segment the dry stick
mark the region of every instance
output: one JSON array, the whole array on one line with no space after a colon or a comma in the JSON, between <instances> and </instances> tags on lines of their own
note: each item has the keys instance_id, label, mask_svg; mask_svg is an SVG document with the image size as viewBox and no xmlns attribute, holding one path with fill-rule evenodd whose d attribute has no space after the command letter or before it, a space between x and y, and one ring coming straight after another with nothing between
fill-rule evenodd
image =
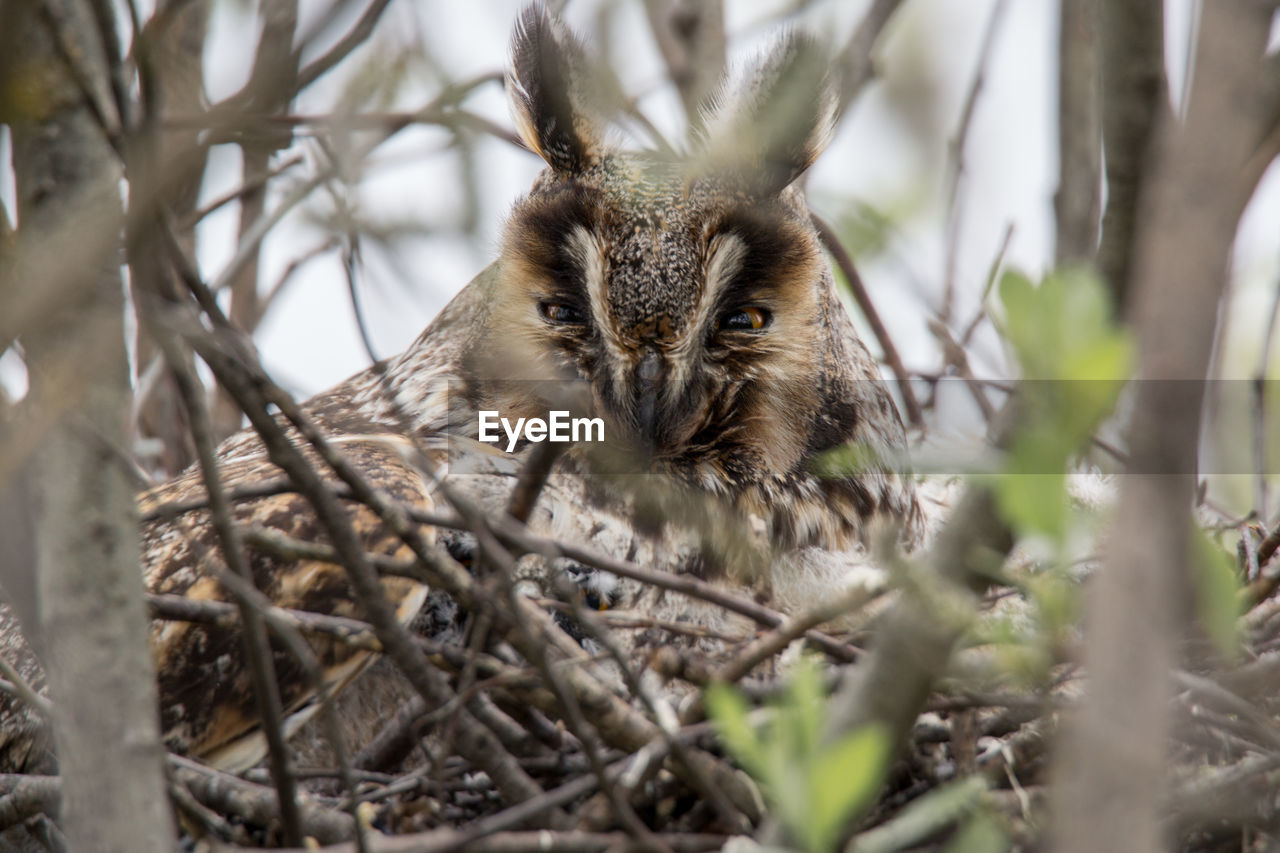
<instances>
[{"instance_id":1,"label":"dry stick","mask_svg":"<svg viewBox=\"0 0 1280 853\"><path fill-rule=\"evenodd\" d=\"M456 846L460 849L483 837L520 825L548 809L563 806L590 793L598 785L599 779L593 775L583 774L577 778L527 801L508 808L494 815L480 819L467 828ZM632 759L628 758L612 763L605 769L609 777L619 776Z\"/></svg>"},{"instance_id":2,"label":"dry stick","mask_svg":"<svg viewBox=\"0 0 1280 853\"><path fill-rule=\"evenodd\" d=\"M230 203L238 200L248 193L261 189L266 183L305 161L304 157L299 154L288 157L269 170L246 180L238 187L216 198L182 218L180 225L184 230L195 226L208 216Z\"/></svg>"},{"instance_id":3,"label":"dry stick","mask_svg":"<svg viewBox=\"0 0 1280 853\"><path fill-rule=\"evenodd\" d=\"M334 492L291 443L275 420L265 412L269 401L276 404L330 464L361 484L364 500L380 501L302 416L293 403L256 368L247 352L232 356L223 350L224 338L210 340L205 334L191 335L198 352L245 411L263 441L271 461L287 473L312 506L327 531L359 603L388 654L427 703L435 706L448 700L449 689L442 675L427 664L404 626L399 623L383 591L380 582ZM466 725L465 737L457 744L461 753L487 771L504 796L516 801L533 797L541 790L487 731L478 725ZM416 530L408 534L417 541Z\"/></svg>"},{"instance_id":4,"label":"dry stick","mask_svg":"<svg viewBox=\"0 0 1280 853\"><path fill-rule=\"evenodd\" d=\"M426 547L401 506L370 488L357 471L321 436L291 398L271 382L251 354L242 350L205 285L187 268L183 277L201 305L225 334L214 339L202 329L189 333L204 361L237 397L267 448L269 458L289 475L315 508L347 570L354 590L388 652L409 678L429 702L433 699L429 680L434 671L416 656L405 630L390 613L379 583L331 489L307 463L264 409L272 402L347 486L437 574L443 588L471 610L484 606L482 596L477 595L473 579L446 555ZM657 728L584 673L569 669L563 673L576 701L594 710L602 727L619 745L634 751L654 740ZM511 613L503 615L519 629L509 635L528 660L546 653L548 640L573 656L583 653L532 604L522 599L513 601ZM503 749L484 749L476 743L462 745L462 751L480 766L489 768L490 776L513 800L526 799L541 791ZM755 797L738 778L720 773L717 779L740 809L757 818ZM438 487L456 507L465 506L465 501L440 481ZM521 638L529 625L540 626L541 639ZM704 755L697 760L716 771L714 759ZM239 350L234 358L224 351L223 345Z\"/></svg>"},{"instance_id":5,"label":"dry stick","mask_svg":"<svg viewBox=\"0 0 1280 853\"><path fill-rule=\"evenodd\" d=\"M132 101L129 95L129 81L126 75L123 61L124 53L120 42L115 11L109 0L92 0L91 6L102 43L103 54L108 65L113 103L122 128L127 131L132 125Z\"/></svg>"},{"instance_id":6,"label":"dry stick","mask_svg":"<svg viewBox=\"0 0 1280 853\"><path fill-rule=\"evenodd\" d=\"M0 774L0 787L5 793L0 799L0 832L18 824L39 813L57 814L60 798L60 779L55 776L44 776L25 774Z\"/></svg>"},{"instance_id":7,"label":"dry stick","mask_svg":"<svg viewBox=\"0 0 1280 853\"><path fill-rule=\"evenodd\" d=\"M1238 601L1247 609L1251 609L1263 603L1280 587L1280 572L1262 573L1238 592ZM1258 545L1256 551L1257 566L1262 569L1280 548L1280 523L1272 528Z\"/></svg>"},{"instance_id":8,"label":"dry stick","mask_svg":"<svg viewBox=\"0 0 1280 853\"><path fill-rule=\"evenodd\" d=\"M740 814L690 757L687 748L675 737L679 721L668 705L660 709L657 701L643 685L607 628L603 626L574 598L571 602L575 619L606 649L617 665L631 693L639 698L651 716L657 722L665 748L686 767L692 784L701 796L708 801L724 825L739 833L747 833L750 828Z\"/></svg>"},{"instance_id":9,"label":"dry stick","mask_svg":"<svg viewBox=\"0 0 1280 853\"><path fill-rule=\"evenodd\" d=\"M469 842L467 830L435 829L423 833L376 839L373 849L374 853L445 853L459 849L465 842L468 853L544 853L549 850L558 853L621 853L639 850L623 832L595 833L575 830L559 832L547 831L523 831L498 833ZM653 839L664 848L679 853L700 853L722 849L729 836L675 832L656 834ZM351 853L349 844L322 848L323 853ZM247 853L267 853L266 850L242 848ZM274 853L306 853L302 850L278 851Z\"/></svg>"},{"instance_id":10,"label":"dry stick","mask_svg":"<svg viewBox=\"0 0 1280 853\"><path fill-rule=\"evenodd\" d=\"M842 116L852 102L871 79L874 71L873 58L873 49L883 29L901 4L902 0L875 0L859 25L834 59L833 66L838 70L838 105L837 116Z\"/></svg>"},{"instance_id":11,"label":"dry stick","mask_svg":"<svg viewBox=\"0 0 1280 853\"><path fill-rule=\"evenodd\" d=\"M349 300L356 326L363 349L371 364L381 361L374 350L372 339L368 329L364 308L357 291L356 271L359 255L359 237L354 227L349 227L341 252L342 262Z\"/></svg>"},{"instance_id":12,"label":"dry stick","mask_svg":"<svg viewBox=\"0 0 1280 853\"><path fill-rule=\"evenodd\" d=\"M296 797L296 782L292 774L291 757L281 727L283 709L273 660L262 616L246 601L237 599L243 628L242 636L263 732L267 743L272 777L280 799L282 831L285 843L300 844L302 839ZM156 323L150 322L153 336L163 352L188 416L189 425L209 503L211 521L220 541L224 559L232 572L251 585L253 576L217 471L211 422L201 394L195 387L195 379L186 369L187 365L170 334ZM154 320L156 307L146 305L152 296L142 294L143 313Z\"/></svg>"},{"instance_id":13,"label":"dry stick","mask_svg":"<svg viewBox=\"0 0 1280 853\"><path fill-rule=\"evenodd\" d=\"M295 560L313 560L340 565L341 559L333 548L313 541L295 538L274 529L255 525L246 525L241 528L246 542L279 558ZM381 575L407 578L426 584L428 580L415 560L393 558L382 554L366 553L368 561Z\"/></svg>"},{"instance_id":14,"label":"dry stick","mask_svg":"<svg viewBox=\"0 0 1280 853\"><path fill-rule=\"evenodd\" d=\"M523 620L516 620L514 631L523 637L523 646L535 653L531 661L542 673L547 683L551 686L566 714L565 721L569 729L579 741L602 790L608 799L617 818L630 835L643 843L653 844L652 834L608 778L601 752L598 734L587 722L577 697L566 686L553 667L546 647L537 640L529 625ZM485 528L483 518L475 514L473 530L481 554L496 567L496 574L512 612L518 612L521 598L512 579L514 558ZM540 470L549 473L550 464L532 466ZM455 505L455 509L466 514L466 509Z\"/></svg>"},{"instance_id":15,"label":"dry stick","mask_svg":"<svg viewBox=\"0 0 1280 853\"><path fill-rule=\"evenodd\" d=\"M910 382L910 377L892 340L876 309L868 291L850 256L832 227L811 210L810 216L822 242L843 274L853 295L881 348L885 359L897 380L911 426L922 427L924 423L923 413Z\"/></svg>"},{"instance_id":16,"label":"dry stick","mask_svg":"<svg viewBox=\"0 0 1280 853\"><path fill-rule=\"evenodd\" d=\"M776 628L787 620L783 614L688 575L675 575L642 567L637 564L598 553L586 548L533 534L523 527L498 520L491 523L492 531L498 539L527 553L535 553L548 557L563 557L628 578L710 602L771 628ZM805 635L826 653L844 662L857 660L858 650L821 632L810 630Z\"/></svg>"},{"instance_id":17,"label":"dry stick","mask_svg":"<svg viewBox=\"0 0 1280 853\"><path fill-rule=\"evenodd\" d=\"M383 13L390 4L390 0L373 0L351 30L321 56L309 63L298 72L295 90L295 94L306 88L316 80L339 63L368 39ZM295 59L294 66L298 64Z\"/></svg>"},{"instance_id":18,"label":"dry stick","mask_svg":"<svg viewBox=\"0 0 1280 853\"><path fill-rule=\"evenodd\" d=\"M987 310L987 303L991 292L995 284L1015 231L1015 225L1011 220L1007 225L997 252L988 271L984 288L979 304L974 316L962 333L959 344L962 349L967 349L977 329L982 321L989 316Z\"/></svg>"},{"instance_id":19,"label":"dry stick","mask_svg":"<svg viewBox=\"0 0 1280 853\"><path fill-rule=\"evenodd\" d=\"M406 628L399 623L348 517L331 488L286 436L284 430L266 410L274 403L349 488L425 560L430 558L417 531L409 526L400 509L370 487L315 429L290 396L271 382L226 319L213 296L175 242L170 244L182 279L221 335L212 336L198 325L187 333L200 355L249 418L262 441L272 462L282 469L313 508L328 533L358 601L389 656L428 704L439 704L448 687L440 673L428 665L416 648ZM469 725L459 751L488 772L504 795L518 802L541 791L504 749L494 747L492 735L477 725Z\"/></svg>"},{"instance_id":20,"label":"dry stick","mask_svg":"<svg viewBox=\"0 0 1280 853\"><path fill-rule=\"evenodd\" d=\"M1102 235L1097 257L1098 269L1115 294L1116 302L1125 318L1130 320L1133 248L1138 229L1139 205L1145 188L1159 116L1169 113L1164 60L1163 3L1105 2L1098 4L1101 62L1103 154L1107 200L1102 222Z\"/></svg>"},{"instance_id":21,"label":"dry stick","mask_svg":"<svg viewBox=\"0 0 1280 853\"><path fill-rule=\"evenodd\" d=\"M757 665L783 650L796 639L804 635L806 631L840 616L866 606L880 594L860 587L852 587L802 613L787 618L783 624L755 639L733 658L715 672L715 679L734 684L745 676Z\"/></svg>"},{"instance_id":22,"label":"dry stick","mask_svg":"<svg viewBox=\"0 0 1280 853\"><path fill-rule=\"evenodd\" d=\"M985 82L986 72L993 50L996 34L1007 7L1007 0L996 0L987 23L979 53L978 65L966 96L957 130L947 146L952 167L947 201L948 219L947 228L943 302L940 314L943 323L950 324L954 309L956 276L961 220L959 213L960 189L966 172L965 149L978 99Z\"/></svg>"},{"instance_id":23,"label":"dry stick","mask_svg":"<svg viewBox=\"0 0 1280 853\"><path fill-rule=\"evenodd\" d=\"M691 128L700 125L702 114L717 86L723 80L726 54L723 0L703 0L695 3L676 0L645 0L644 4L652 33L666 64L670 79L675 85Z\"/></svg>"},{"instance_id":24,"label":"dry stick","mask_svg":"<svg viewBox=\"0 0 1280 853\"><path fill-rule=\"evenodd\" d=\"M975 377L969 364L967 352L954 338L948 325L939 319L929 318L926 326L941 346L945 363L952 367L965 384L988 425L992 422L997 413L995 408L987 398L982 385Z\"/></svg>"},{"instance_id":25,"label":"dry stick","mask_svg":"<svg viewBox=\"0 0 1280 853\"><path fill-rule=\"evenodd\" d=\"M314 612L279 608L272 605L263 615L273 630L283 630L287 626L304 634L315 634L336 639L353 648L379 652L382 648L369 624L359 620ZM148 593L146 599L152 619L203 623L229 628L239 623L239 609L234 603L212 600L196 600L181 595Z\"/></svg>"},{"instance_id":26,"label":"dry stick","mask_svg":"<svg viewBox=\"0 0 1280 853\"><path fill-rule=\"evenodd\" d=\"M645 749L661 736L660 728L607 691L594 679L577 669L559 673L549 664L545 670L553 686L565 688L557 693L557 697L569 694L574 702L592 710L596 725L614 744L630 751ZM530 625L538 626L543 637L552 640L573 659L582 655L581 649L568 640L544 613L523 597L512 595L508 600L514 612L523 613L524 618L515 620L515 630L507 636L527 659L537 661L539 656L545 656L547 646L532 639ZM689 756L683 766L685 774L691 775L699 773L712 776L737 808L753 820L759 817L754 793L709 755L697 753ZM499 524L515 529L524 527L504 518L490 522L466 499L441 480L437 485L456 510L471 520L471 528L491 550L497 547L494 537L502 539L497 530ZM564 701L556 701L561 708L567 707ZM560 673L564 676L563 684L556 678Z\"/></svg>"},{"instance_id":27,"label":"dry stick","mask_svg":"<svg viewBox=\"0 0 1280 853\"><path fill-rule=\"evenodd\" d=\"M4 656L0 653L0 673L10 684L14 694L40 713L47 721L51 721L53 709L51 701L36 690L26 681L18 671Z\"/></svg>"},{"instance_id":28,"label":"dry stick","mask_svg":"<svg viewBox=\"0 0 1280 853\"><path fill-rule=\"evenodd\" d=\"M1101 138L1099 92L1100 76L1098 14L1096 0L1061 0L1059 11L1058 120L1059 183L1054 196L1055 234L1055 266L1090 262L1096 254L1101 210ZM967 335L961 339L967 344Z\"/></svg>"},{"instance_id":29,"label":"dry stick","mask_svg":"<svg viewBox=\"0 0 1280 853\"><path fill-rule=\"evenodd\" d=\"M225 815L232 815L257 825L266 826L279 819L279 801L271 788L244 781L232 775L219 772L191 760L175 755L169 755L169 763L172 776L185 787L199 802ZM333 843L351 838L354 830L350 816L337 810L322 806L309 799L300 803L299 816L304 833L324 843Z\"/></svg>"},{"instance_id":30,"label":"dry stick","mask_svg":"<svg viewBox=\"0 0 1280 853\"><path fill-rule=\"evenodd\" d=\"M1254 741L1274 751L1280 751L1280 732L1273 719L1252 703L1246 700L1214 680L1179 669L1173 675L1175 683L1180 687L1198 694L1204 699L1217 704L1234 718L1247 723Z\"/></svg>"},{"instance_id":31,"label":"dry stick","mask_svg":"<svg viewBox=\"0 0 1280 853\"><path fill-rule=\"evenodd\" d=\"M213 769L184 757L170 754L167 758L171 777L186 788L198 802L225 815L231 815L250 823L266 826L279 819L279 803L275 790ZM7 796L0 798L0 831L7 827L5 822L23 810L34 807L33 800L39 800L39 811L56 812L61 796L62 783L59 777L22 774L0 775L0 790L7 791ZM300 817L305 834L327 844L342 841L352 837L351 817L305 798L301 804Z\"/></svg>"},{"instance_id":32,"label":"dry stick","mask_svg":"<svg viewBox=\"0 0 1280 853\"><path fill-rule=\"evenodd\" d=\"M122 144L121 129L121 119L113 101L107 99L100 86L95 85L96 77L88 66L91 60L84 55L82 48L68 33L72 23L67 20L67 11L60 0L42 0L40 12L47 25L55 46L84 97L87 106L113 148L119 153Z\"/></svg>"},{"instance_id":33,"label":"dry stick","mask_svg":"<svg viewBox=\"0 0 1280 853\"><path fill-rule=\"evenodd\" d=\"M506 508L507 514L521 524L526 523L549 476L557 460L567 448L566 444L554 442L548 442L534 446L527 459L520 469Z\"/></svg>"},{"instance_id":34,"label":"dry stick","mask_svg":"<svg viewBox=\"0 0 1280 853\"><path fill-rule=\"evenodd\" d=\"M201 828L201 835L212 836L219 841L226 842L234 837L234 828L224 816L201 803L189 790L171 778L168 783L168 794L175 807Z\"/></svg>"},{"instance_id":35,"label":"dry stick","mask_svg":"<svg viewBox=\"0 0 1280 853\"><path fill-rule=\"evenodd\" d=\"M524 553L535 553L550 558L564 557L585 565L715 604L770 628L777 628L787 620L783 614L688 575L677 575L645 568L635 563L611 557L584 547L533 534L521 525L498 520L489 520L489 527L501 542ZM341 559L332 547L295 539L275 531L251 527L245 530L246 541L275 553L339 564ZM844 662L855 661L860 653L857 649L822 632L811 629L804 633L807 639L829 656ZM463 519L420 510L416 507L397 505L398 510L415 523L451 529L471 530L471 525ZM236 501L298 491L297 487L282 479L239 489L231 494ZM378 555L368 556L381 573L404 576L428 582L417 565ZM171 513L183 513L208 508L206 499L193 499L160 505L143 516L145 522ZM467 594L459 585L462 576L456 575L446 591L456 597ZM419 557L434 571L440 554ZM355 499L351 492L336 487L334 494L339 497Z\"/></svg>"}]
</instances>

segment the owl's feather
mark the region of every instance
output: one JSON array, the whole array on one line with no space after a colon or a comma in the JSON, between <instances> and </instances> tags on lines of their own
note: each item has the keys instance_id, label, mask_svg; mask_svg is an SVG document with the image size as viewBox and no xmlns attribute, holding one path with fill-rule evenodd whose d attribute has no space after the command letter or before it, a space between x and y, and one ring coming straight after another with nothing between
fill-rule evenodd
<instances>
[{"instance_id":1,"label":"owl's feather","mask_svg":"<svg viewBox=\"0 0 1280 853\"><path fill-rule=\"evenodd\" d=\"M241 743L259 724L239 633L203 623L157 620L152 623L151 641L159 682L162 731L169 747L228 769L244 769L261 759L261 742ZM229 595L211 571L210 562L221 560L220 547L206 508L170 515L164 508L202 502L206 494L200 472L193 470L176 480L145 493L140 499L145 584L149 592L183 596L195 600L229 601ZM246 548L255 586L278 608L362 618L343 567L330 563L282 558L252 547ZM434 507L432 483L407 459L413 448L401 437L388 435L338 437L334 442L354 468L392 499L428 511ZM235 524L272 531L305 542L327 542L327 537L306 499L293 491L235 502L232 513ZM296 729L310 712L314 692L295 659L283 649L273 646L273 657L285 711L291 718L285 729ZM330 685L340 690L372 661L374 654L330 638L311 638L310 643ZM352 525L368 553L397 557L409 557L409 549L364 506L350 501L347 506ZM224 489L234 495L238 489L286 479L260 452L228 459L218 470ZM390 576L381 583L402 624L413 620L428 591L420 582Z\"/></svg>"}]
</instances>

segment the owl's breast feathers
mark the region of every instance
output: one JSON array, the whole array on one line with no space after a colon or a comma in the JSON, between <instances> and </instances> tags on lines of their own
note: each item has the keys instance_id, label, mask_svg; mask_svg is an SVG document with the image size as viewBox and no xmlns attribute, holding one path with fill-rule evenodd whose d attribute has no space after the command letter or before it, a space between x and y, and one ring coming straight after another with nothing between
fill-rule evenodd
<instances>
[{"instance_id":1,"label":"owl's breast feathers","mask_svg":"<svg viewBox=\"0 0 1280 853\"><path fill-rule=\"evenodd\" d=\"M253 692L238 627L157 619L152 622L151 641L158 675L164 737L171 748L231 769L252 766L261 756ZM203 502L206 494L200 472L196 470L140 496L144 583L149 593L182 596L193 601L232 601L216 575L226 570L218 538ZM218 472L226 492L234 498L239 490L280 483L281 493L235 500L232 510L233 521L245 529L257 528L307 543L328 543L329 539L304 496L288 490L287 477L258 450L222 463ZM364 619L342 566L327 562L291 558L253 546L245 546L254 584L276 607ZM390 498L429 511L433 505L431 484L410 461L411 444L393 435L355 435L331 440L358 472ZM294 657L273 643L273 658L290 732L313 712L314 686L308 682ZM335 637L308 637L328 684L339 689L361 672L375 657L371 650L353 648ZM344 501L351 525L368 554L408 558L409 550L368 508L354 501ZM401 577L384 577L381 584L399 619L405 625L416 615L428 591L422 584ZM319 471L324 469L311 451L305 451ZM253 447L252 442L228 444L228 448Z\"/></svg>"}]
</instances>

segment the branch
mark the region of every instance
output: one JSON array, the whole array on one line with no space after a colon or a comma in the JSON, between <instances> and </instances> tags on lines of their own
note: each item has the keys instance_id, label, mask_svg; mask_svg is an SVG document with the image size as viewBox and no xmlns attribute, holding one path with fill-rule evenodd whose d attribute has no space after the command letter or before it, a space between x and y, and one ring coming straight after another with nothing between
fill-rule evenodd
<instances>
[{"instance_id":1,"label":"branch","mask_svg":"<svg viewBox=\"0 0 1280 853\"><path fill-rule=\"evenodd\" d=\"M875 0L863 19L834 59L833 64L839 75L837 85L838 103L837 116L842 116L874 75L873 49L886 25L901 4L902 0Z\"/></svg>"},{"instance_id":2,"label":"branch","mask_svg":"<svg viewBox=\"0 0 1280 853\"><path fill-rule=\"evenodd\" d=\"M669 75L679 94L691 127L700 125L702 112L708 105L712 95L724 76L726 53L723 0L645 0L645 7L653 34L667 66Z\"/></svg>"},{"instance_id":3,"label":"branch","mask_svg":"<svg viewBox=\"0 0 1280 853\"><path fill-rule=\"evenodd\" d=\"M922 410L910 381L910 376L888 332L852 259L831 226L814 213L810 212L810 217L823 243L841 271L855 299L872 330L897 381L910 424L915 427L922 427L924 423Z\"/></svg>"},{"instance_id":4,"label":"branch","mask_svg":"<svg viewBox=\"0 0 1280 853\"><path fill-rule=\"evenodd\" d=\"M1107 200L1098 255L1098 269L1116 295L1116 303L1127 318L1132 310L1132 283L1139 205L1158 118L1169 113L1167 84L1164 71L1164 33L1163 4L1139 0L1108 0L1099 3L1101 40L1101 100ZM1186 76L1191 86L1191 68Z\"/></svg>"},{"instance_id":5,"label":"branch","mask_svg":"<svg viewBox=\"0 0 1280 853\"><path fill-rule=\"evenodd\" d=\"M1273 11L1262 3L1240 2L1203 4L1196 69L1185 121L1179 126L1167 113L1153 139L1140 210L1133 228L1130 313L1137 326L1140 375L1130 427L1130 474L1121 480L1117 514L1102 568L1091 589L1085 655L1091 687L1058 752L1054 849L1062 851L1109 849L1148 851L1164 849L1161 807L1168 776L1166 751L1172 727L1171 675L1192 593L1189 539L1203 396L1237 223L1249 193L1240 184L1240 169L1259 138L1263 84L1258 77ZM1134 74L1147 73L1145 48L1139 43ZM1133 16L1132 4L1106 4L1105 8ZM1161 4L1136 4L1158 15ZM1143 80L1163 79L1150 72Z\"/></svg>"},{"instance_id":6,"label":"branch","mask_svg":"<svg viewBox=\"0 0 1280 853\"><path fill-rule=\"evenodd\" d=\"M1099 114L1098 0L1062 0L1059 13L1058 123L1059 182L1054 198L1056 226L1055 266L1091 260L1096 254L1101 203L1101 134Z\"/></svg>"}]
</instances>

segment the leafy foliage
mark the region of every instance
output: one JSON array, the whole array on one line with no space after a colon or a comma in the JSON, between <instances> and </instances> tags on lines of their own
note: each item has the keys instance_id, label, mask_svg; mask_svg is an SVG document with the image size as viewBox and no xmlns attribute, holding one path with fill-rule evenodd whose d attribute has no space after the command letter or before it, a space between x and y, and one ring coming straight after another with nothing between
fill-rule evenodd
<instances>
[{"instance_id":1,"label":"leafy foliage","mask_svg":"<svg viewBox=\"0 0 1280 853\"><path fill-rule=\"evenodd\" d=\"M1111 317L1108 293L1099 277L1083 269L1064 269L1050 274L1037 286L1021 273L1005 273L998 290L1005 316L1004 333L1022 369L1021 399L1021 425L1009 451L1006 470L995 482L998 504L1006 519L1021 533L1046 535L1060 542L1067 529L1068 511L1065 477L1069 461L1114 407L1133 362L1132 342Z\"/></svg>"},{"instance_id":2,"label":"leafy foliage","mask_svg":"<svg viewBox=\"0 0 1280 853\"><path fill-rule=\"evenodd\" d=\"M1224 655L1234 659L1239 653L1240 582L1235 563L1230 554L1197 528L1192 534L1191 552L1192 556L1192 580L1196 589L1197 615L1202 627L1213 642Z\"/></svg>"},{"instance_id":3,"label":"leafy foliage","mask_svg":"<svg viewBox=\"0 0 1280 853\"><path fill-rule=\"evenodd\" d=\"M782 698L772 705L769 722L758 730L750 719L750 705L740 692L726 684L712 684L704 694L708 714L716 724L729 751L763 787L766 797L790 833L809 853L824 853L833 849L849 819L872 800L883 779L892 746L888 733L877 726L858 728L832 743L825 740L826 702L818 667L807 663L797 667Z\"/></svg>"}]
</instances>

